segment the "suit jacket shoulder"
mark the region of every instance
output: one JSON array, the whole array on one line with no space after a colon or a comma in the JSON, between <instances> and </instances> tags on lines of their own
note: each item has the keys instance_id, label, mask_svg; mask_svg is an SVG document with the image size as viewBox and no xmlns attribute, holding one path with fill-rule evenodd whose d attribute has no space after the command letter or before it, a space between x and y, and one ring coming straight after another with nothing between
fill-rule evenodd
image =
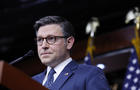
<instances>
[{"instance_id":1,"label":"suit jacket shoulder","mask_svg":"<svg viewBox=\"0 0 140 90\"><path fill-rule=\"evenodd\" d=\"M40 83L41 85L45 77L46 73L46 68L44 71L38 74L33 76L32 79Z\"/></svg>"}]
</instances>

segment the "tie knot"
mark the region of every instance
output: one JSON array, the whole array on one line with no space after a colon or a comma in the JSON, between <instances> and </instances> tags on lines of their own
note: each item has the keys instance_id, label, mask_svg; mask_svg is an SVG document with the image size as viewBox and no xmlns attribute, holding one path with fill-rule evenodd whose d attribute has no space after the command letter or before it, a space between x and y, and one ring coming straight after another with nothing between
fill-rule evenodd
<instances>
[{"instance_id":1,"label":"tie knot","mask_svg":"<svg viewBox=\"0 0 140 90\"><path fill-rule=\"evenodd\" d=\"M49 73L50 77L51 76L55 73L56 73L54 69L52 68Z\"/></svg>"}]
</instances>

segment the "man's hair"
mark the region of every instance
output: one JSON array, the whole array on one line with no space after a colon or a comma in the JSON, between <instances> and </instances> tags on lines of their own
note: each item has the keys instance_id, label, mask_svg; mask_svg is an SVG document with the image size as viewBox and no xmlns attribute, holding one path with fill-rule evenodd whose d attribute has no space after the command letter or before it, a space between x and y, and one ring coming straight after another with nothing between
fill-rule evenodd
<instances>
[{"instance_id":1,"label":"man's hair","mask_svg":"<svg viewBox=\"0 0 140 90\"><path fill-rule=\"evenodd\" d=\"M51 24L55 24L60 25L60 26L62 29L62 31L65 37L66 35L68 37L73 36L74 37L75 36L74 29L72 25L69 21L62 17L58 16L48 16L44 17L39 20L35 22L34 28L36 31L37 33L38 31L38 29L42 26L48 25Z\"/></svg>"}]
</instances>

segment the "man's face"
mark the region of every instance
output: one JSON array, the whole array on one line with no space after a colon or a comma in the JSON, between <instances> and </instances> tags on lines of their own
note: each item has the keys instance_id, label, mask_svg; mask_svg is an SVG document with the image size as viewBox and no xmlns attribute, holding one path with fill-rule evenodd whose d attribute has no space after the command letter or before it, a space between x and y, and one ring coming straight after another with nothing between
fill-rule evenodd
<instances>
[{"instance_id":1,"label":"man's face","mask_svg":"<svg viewBox=\"0 0 140 90\"><path fill-rule=\"evenodd\" d=\"M43 41L42 45L38 45L38 52L39 58L40 58L42 63L46 65L48 65L52 67L54 67L66 59L69 58L69 54L68 50L72 47L72 45L70 46L68 42L69 42L69 40L64 38L56 38L56 42L53 44L48 44L45 39ZM49 24L51 25L47 25L40 27L37 33L37 37L42 38L45 38L52 35L53 36L64 36L62 32L62 28L59 25L55 24Z\"/></svg>"}]
</instances>

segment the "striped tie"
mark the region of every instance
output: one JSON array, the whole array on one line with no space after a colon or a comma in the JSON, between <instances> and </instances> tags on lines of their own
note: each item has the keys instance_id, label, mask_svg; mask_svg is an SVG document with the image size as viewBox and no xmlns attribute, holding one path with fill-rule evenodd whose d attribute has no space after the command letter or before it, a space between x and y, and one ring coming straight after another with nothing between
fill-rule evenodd
<instances>
[{"instance_id":1,"label":"striped tie","mask_svg":"<svg viewBox=\"0 0 140 90\"><path fill-rule=\"evenodd\" d=\"M50 89L50 88L53 83L54 77L53 78L54 73L56 73L54 69L52 68L49 73L48 75L47 82L46 80L45 86Z\"/></svg>"}]
</instances>

